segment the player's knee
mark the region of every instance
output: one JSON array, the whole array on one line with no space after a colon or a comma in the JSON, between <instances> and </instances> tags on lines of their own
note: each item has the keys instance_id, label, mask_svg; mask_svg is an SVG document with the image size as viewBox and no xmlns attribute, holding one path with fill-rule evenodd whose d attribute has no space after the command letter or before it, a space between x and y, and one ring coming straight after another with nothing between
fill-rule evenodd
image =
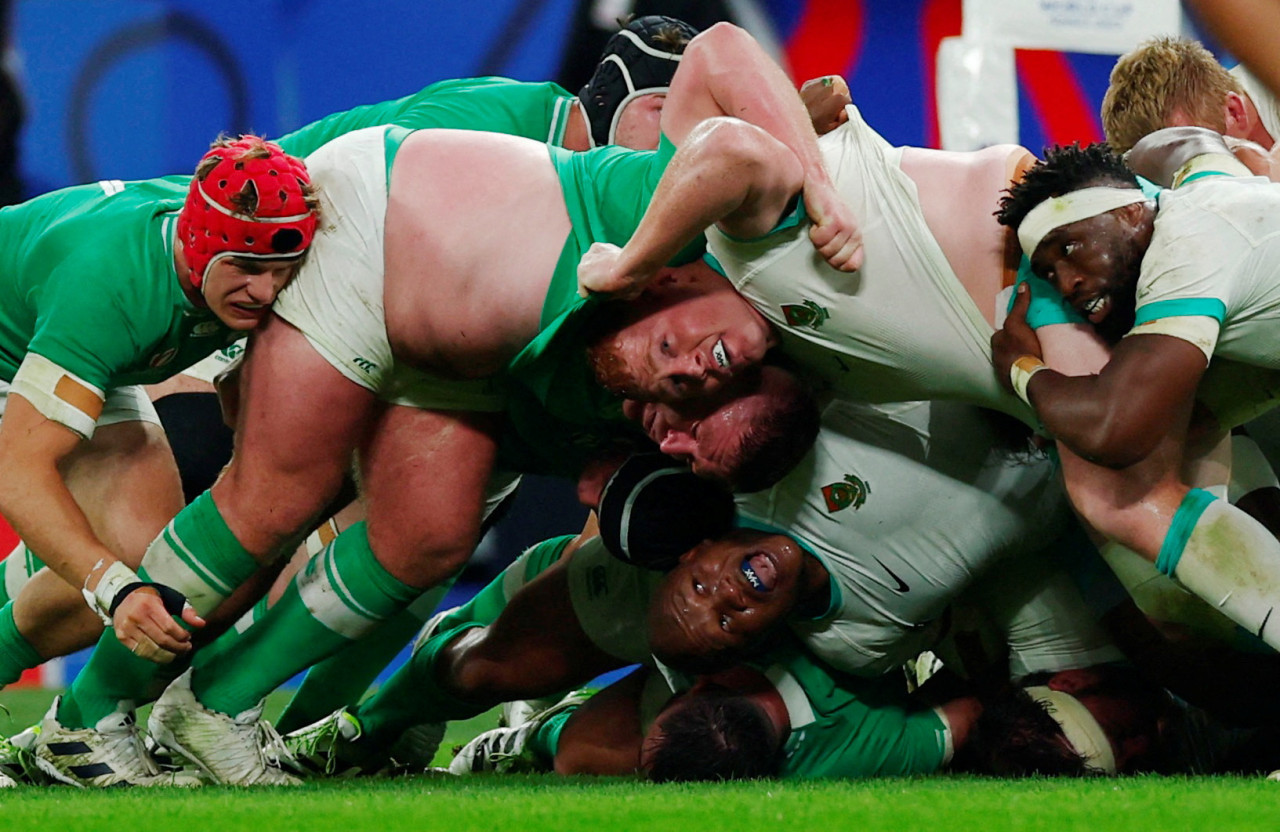
<instances>
[{"instance_id":1,"label":"player's knee","mask_svg":"<svg viewBox=\"0 0 1280 832\"><path fill-rule=\"evenodd\" d=\"M314 471L315 476L300 477L289 473L266 470L254 465L240 465L235 457L212 489L214 500L224 517L234 517L239 522L261 533L282 539L292 536L314 521L342 484L342 471Z\"/></svg>"},{"instance_id":2,"label":"player's knee","mask_svg":"<svg viewBox=\"0 0 1280 832\"><path fill-rule=\"evenodd\" d=\"M379 561L388 572L403 583L424 589L438 585L459 572L465 565L478 542L478 527L454 530L438 529L418 535L406 535L401 528L387 528L370 520L369 527L369 542Z\"/></svg>"}]
</instances>

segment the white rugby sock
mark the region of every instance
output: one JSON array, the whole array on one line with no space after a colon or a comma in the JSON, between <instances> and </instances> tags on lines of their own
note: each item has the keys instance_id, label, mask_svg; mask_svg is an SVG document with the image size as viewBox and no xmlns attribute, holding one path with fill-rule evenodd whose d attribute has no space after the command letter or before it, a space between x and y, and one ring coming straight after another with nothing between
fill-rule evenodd
<instances>
[{"instance_id":1,"label":"white rugby sock","mask_svg":"<svg viewBox=\"0 0 1280 832\"><path fill-rule=\"evenodd\" d=\"M1159 571L1169 574L1249 632L1259 637L1273 648L1280 650L1280 562L1280 542L1262 525L1234 506L1199 489L1192 489L1184 499L1175 517L1156 564Z\"/></svg>"}]
</instances>

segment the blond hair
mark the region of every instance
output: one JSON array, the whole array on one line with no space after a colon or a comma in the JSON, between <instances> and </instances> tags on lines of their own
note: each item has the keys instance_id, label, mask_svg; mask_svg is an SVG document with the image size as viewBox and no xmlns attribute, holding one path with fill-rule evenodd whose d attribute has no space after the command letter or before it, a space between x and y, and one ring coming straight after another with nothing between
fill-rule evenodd
<instances>
[{"instance_id":1,"label":"blond hair","mask_svg":"<svg viewBox=\"0 0 1280 832\"><path fill-rule=\"evenodd\" d=\"M1194 40L1166 36L1148 40L1134 50L1119 58L1111 73L1109 86L1102 104L1102 121L1108 143L1118 152L1125 152L1145 135L1169 125L1170 118L1179 113L1193 124L1221 132L1225 131L1225 100L1229 92L1243 93L1239 84L1204 46Z\"/></svg>"}]
</instances>

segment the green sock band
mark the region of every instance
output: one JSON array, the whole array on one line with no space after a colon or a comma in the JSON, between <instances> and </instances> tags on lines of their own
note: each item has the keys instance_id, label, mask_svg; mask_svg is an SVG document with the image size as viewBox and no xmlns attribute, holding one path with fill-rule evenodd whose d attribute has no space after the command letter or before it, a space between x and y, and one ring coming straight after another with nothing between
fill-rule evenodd
<instances>
[{"instance_id":1,"label":"green sock band","mask_svg":"<svg viewBox=\"0 0 1280 832\"><path fill-rule=\"evenodd\" d=\"M333 554L326 559L324 550L312 561L320 568L324 568L333 590L341 596L349 608L365 611L377 620L382 621L397 613L423 593L422 589L405 584L389 573L378 561L368 541L367 522L361 521L344 530L326 549Z\"/></svg>"},{"instance_id":2,"label":"green sock band","mask_svg":"<svg viewBox=\"0 0 1280 832\"><path fill-rule=\"evenodd\" d=\"M1163 542L1155 564L1158 571L1169 576L1173 575L1181 558L1187 542L1205 510L1217 497L1202 489L1192 488L1184 497L1172 520L1170 528Z\"/></svg>"},{"instance_id":3,"label":"green sock band","mask_svg":"<svg viewBox=\"0 0 1280 832\"><path fill-rule=\"evenodd\" d=\"M23 671L40 665L44 660L17 628L13 612L13 602L8 600L0 610L0 687L4 687L18 680Z\"/></svg>"},{"instance_id":4,"label":"green sock band","mask_svg":"<svg viewBox=\"0 0 1280 832\"><path fill-rule=\"evenodd\" d=\"M545 764L551 764L554 760L558 747L559 737L566 723L580 705L570 706L548 718L535 732L529 743L529 749Z\"/></svg>"},{"instance_id":5,"label":"green sock band","mask_svg":"<svg viewBox=\"0 0 1280 832\"><path fill-rule=\"evenodd\" d=\"M529 548L466 603L443 618L438 629L442 631L456 628L464 624L488 625L494 622L505 608L509 599L522 587L558 561L567 545L575 539L576 535L566 535L544 541Z\"/></svg>"}]
</instances>

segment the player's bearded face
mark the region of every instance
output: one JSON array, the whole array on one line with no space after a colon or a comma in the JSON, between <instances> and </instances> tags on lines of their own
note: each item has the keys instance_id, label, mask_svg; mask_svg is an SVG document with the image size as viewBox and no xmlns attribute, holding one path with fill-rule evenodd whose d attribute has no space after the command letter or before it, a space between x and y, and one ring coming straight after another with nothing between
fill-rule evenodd
<instances>
[{"instance_id":1,"label":"player's bearded face","mask_svg":"<svg viewBox=\"0 0 1280 832\"><path fill-rule=\"evenodd\" d=\"M768 323L720 277L700 262L664 272L642 296L634 301L605 303L594 315L587 354L598 381L613 393L631 399L672 403L722 396L735 378L758 366L777 339Z\"/></svg>"},{"instance_id":2,"label":"player's bearded face","mask_svg":"<svg viewBox=\"0 0 1280 832\"><path fill-rule=\"evenodd\" d=\"M1135 317L1136 287L1149 238L1149 225L1133 225L1117 212L1109 212L1061 227L1045 237L1032 259L1033 270L1052 284L1070 305L1108 340L1115 341L1131 329Z\"/></svg>"}]
</instances>

